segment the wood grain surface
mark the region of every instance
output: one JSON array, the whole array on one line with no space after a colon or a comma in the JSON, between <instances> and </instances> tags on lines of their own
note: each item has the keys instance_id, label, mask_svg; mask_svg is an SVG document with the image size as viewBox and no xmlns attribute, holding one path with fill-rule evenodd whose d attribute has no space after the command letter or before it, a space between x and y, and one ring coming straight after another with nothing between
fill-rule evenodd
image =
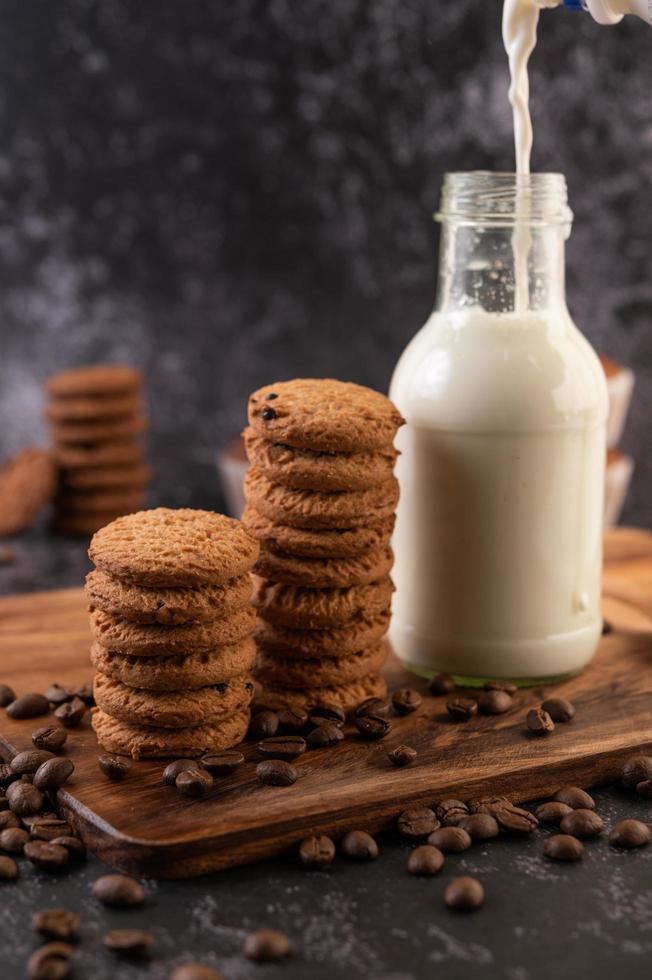
<instances>
[{"instance_id":1,"label":"wood grain surface","mask_svg":"<svg viewBox=\"0 0 652 980\"><path fill-rule=\"evenodd\" d=\"M577 707L576 719L543 739L529 735L523 723L526 712L553 688L519 692L512 711L498 718L477 718L466 724L452 723L445 712L445 699L427 696L422 681L404 673L394 659L388 663L388 681L424 688L424 703L415 714L393 720L393 730L383 743L365 743L353 735L334 748L310 751L296 762L301 778L289 788L260 786L254 774L255 746L246 748L247 763L234 775L217 781L208 799L189 800L161 782L163 762L137 762L123 783L109 783L97 767L98 747L88 721L70 734L68 753L76 767L73 779L58 794L58 806L95 853L115 867L136 874L162 878L185 877L270 857L291 849L308 833L323 832L338 836L355 827L377 831L388 829L403 808L452 796L464 799L489 793L507 794L517 802L547 795L567 781L587 787L614 780L623 759L634 750L652 750L652 534L628 529L608 532L605 551L604 610L615 629L603 639L593 663L583 674L555 687L555 693L570 698ZM90 680L88 615L81 588L0 599L0 679L20 693L45 690L53 680L69 687ZM1 714L0 750L7 757L30 746L30 733L47 720L15 721ZM387 759L386 750L402 741L418 749L416 765L396 770Z\"/></svg>"}]
</instances>

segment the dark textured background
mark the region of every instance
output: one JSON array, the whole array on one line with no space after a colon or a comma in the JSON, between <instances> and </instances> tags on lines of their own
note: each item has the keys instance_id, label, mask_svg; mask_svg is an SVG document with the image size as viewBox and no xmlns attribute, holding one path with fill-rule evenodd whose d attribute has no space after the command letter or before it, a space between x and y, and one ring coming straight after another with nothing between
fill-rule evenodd
<instances>
[{"instance_id":1,"label":"dark textured background","mask_svg":"<svg viewBox=\"0 0 652 980\"><path fill-rule=\"evenodd\" d=\"M41 378L69 364L104 358L134 360L148 372L159 502L220 505L212 457L220 444L241 427L247 392L263 382L299 374L332 374L385 388L399 352L426 317L433 302L436 231L430 220L445 169L512 168L511 124L498 0L183 0L0 0L0 452L10 452L38 434ZM636 367L638 386L625 444L637 457L638 469L625 520L652 525L649 419L652 400L652 283L651 279L652 127L650 101L652 33L640 22L603 29L581 14L545 11L533 64L534 167L566 172L577 221L569 251L569 301L578 322L596 346Z\"/></svg>"}]
</instances>

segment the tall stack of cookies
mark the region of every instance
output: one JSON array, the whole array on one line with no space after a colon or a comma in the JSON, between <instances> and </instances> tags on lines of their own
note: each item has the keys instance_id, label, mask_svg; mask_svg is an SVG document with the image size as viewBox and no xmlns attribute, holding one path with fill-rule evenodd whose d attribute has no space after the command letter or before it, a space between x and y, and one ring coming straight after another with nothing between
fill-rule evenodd
<instances>
[{"instance_id":1,"label":"tall stack of cookies","mask_svg":"<svg viewBox=\"0 0 652 980\"><path fill-rule=\"evenodd\" d=\"M90 604L92 644L91 658L96 670L94 692L97 706L92 721L99 743L108 751L135 757L192 757L238 744L247 732L254 686L251 674L256 654L253 632L257 616L251 602L252 585L250 571L259 553L258 543L239 521L214 513L199 510L158 508L118 518L95 534L88 552L96 567L87 577L86 592Z\"/></svg>"},{"instance_id":2,"label":"tall stack of cookies","mask_svg":"<svg viewBox=\"0 0 652 980\"><path fill-rule=\"evenodd\" d=\"M45 413L51 427L55 457L59 472L59 484L55 502L55 523L61 530L71 533L90 534L120 515L142 509L150 472L144 461L141 434L147 426L142 404L142 375L127 365L88 365L66 371L51 378L46 385L50 400Z\"/></svg>"},{"instance_id":3,"label":"tall stack of cookies","mask_svg":"<svg viewBox=\"0 0 652 980\"><path fill-rule=\"evenodd\" d=\"M262 545L255 567L255 602L258 613L256 677L264 688L262 702L275 707L283 705L307 708L325 702L347 711L366 698L386 694L386 685L380 674L386 652L382 637L388 628L393 587L390 576L393 559L390 542L399 487L392 472L397 454L392 442L403 419L387 397L362 386L333 380L300 379L263 387L250 397L248 411L249 425L244 434L250 467L245 480L246 507L242 520Z\"/></svg>"}]
</instances>

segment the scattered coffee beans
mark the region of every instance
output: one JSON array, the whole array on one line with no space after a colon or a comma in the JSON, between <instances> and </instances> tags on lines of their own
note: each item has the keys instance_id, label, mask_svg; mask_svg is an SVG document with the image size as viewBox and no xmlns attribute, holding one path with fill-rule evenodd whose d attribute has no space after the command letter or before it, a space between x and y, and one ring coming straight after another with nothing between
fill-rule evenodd
<instances>
[{"instance_id":1,"label":"scattered coffee beans","mask_svg":"<svg viewBox=\"0 0 652 980\"><path fill-rule=\"evenodd\" d=\"M31 737L35 748L53 753L60 751L67 739L67 732L62 728L58 726L46 726L36 730Z\"/></svg>"},{"instance_id":2,"label":"scattered coffee beans","mask_svg":"<svg viewBox=\"0 0 652 980\"><path fill-rule=\"evenodd\" d=\"M108 874L97 879L92 886L92 895L105 905L120 908L140 906L144 903L145 895L143 887L137 880L127 876L116 874Z\"/></svg>"},{"instance_id":3,"label":"scattered coffee beans","mask_svg":"<svg viewBox=\"0 0 652 980\"><path fill-rule=\"evenodd\" d=\"M652 756L633 756L627 760L622 767L621 778L622 785L626 788L635 788L638 783L647 780L652 780Z\"/></svg>"},{"instance_id":4,"label":"scattered coffee beans","mask_svg":"<svg viewBox=\"0 0 652 980\"><path fill-rule=\"evenodd\" d=\"M570 806L562 802L550 801L542 804L536 809L535 814L538 820L543 823L550 824L558 826L564 816L572 810Z\"/></svg>"},{"instance_id":5,"label":"scattered coffee beans","mask_svg":"<svg viewBox=\"0 0 652 980\"><path fill-rule=\"evenodd\" d=\"M345 856L354 860L372 860L378 857L379 850L375 839L367 832L358 830L354 830L347 833L341 842L341 851Z\"/></svg>"},{"instance_id":6,"label":"scattered coffee beans","mask_svg":"<svg viewBox=\"0 0 652 980\"><path fill-rule=\"evenodd\" d=\"M458 853L466 850L472 845L472 840L467 831L458 826L448 826L435 829L428 837L428 844L432 845L444 853Z\"/></svg>"},{"instance_id":7,"label":"scattered coffee beans","mask_svg":"<svg viewBox=\"0 0 652 980\"><path fill-rule=\"evenodd\" d=\"M32 917L32 924L34 931L50 940L60 940L69 942L77 937L80 925L80 916L64 907L58 907L35 912Z\"/></svg>"},{"instance_id":8,"label":"scattered coffee beans","mask_svg":"<svg viewBox=\"0 0 652 980\"><path fill-rule=\"evenodd\" d=\"M577 837L563 833L548 838L544 843L543 852L546 857L552 860L567 862L572 862L580 860L583 856L584 852L584 848L582 843Z\"/></svg>"},{"instance_id":9,"label":"scattered coffee beans","mask_svg":"<svg viewBox=\"0 0 652 980\"><path fill-rule=\"evenodd\" d=\"M49 841L54 841L57 837L74 835L72 829L66 821L60 818L55 814L46 814L42 815L36 815L31 824L30 829L31 835L33 839Z\"/></svg>"},{"instance_id":10,"label":"scattered coffee beans","mask_svg":"<svg viewBox=\"0 0 652 980\"><path fill-rule=\"evenodd\" d=\"M27 964L27 980L64 980L70 974L70 961L73 955L73 950L71 946L61 942L50 942L36 950L30 957Z\"/></svg>"},{"instance_id":11,"label":"scattered coffee beans","mask_svg":"<svg viewBox=\"0 0 652 980\"><path fill-rule=\"evenodd\" d=\"M150 956L154 942L152 934L140 929L116 929L105 934L103 938L104 946L118 955L127 957L142 958Z\"/></svg>"},{"instance_id":12,"label":"scattered coffee beans","mask_svg":"<svg viewBox=\"0 0 652 980\"><path fill-rule=\"evenodd\" d=\"M514 695L518 689L516 685L510 682L506 681L491 680L485 682L483 686L485 691L504 691L510 695Z\"/></svg>"},{"instance_id":13,"label":"scattered coffee beans","mask_svg":"<svg viewBox=\"0 0 652 980\"><path fill-rule=\"evenodd\" d=\"M42 694L34 693L30 693L17 698L6 707L6 711L9 716L15 719L28 719L42 715L48 712L50 708L49 701Z\"/></svg>"},{"instance_id":14,"label":"scattered coffee beans","mask_svg":"<svg viewBox=\"0 0 652 980\"><path fill-rule=\"evenodd\" d=\"M541 736L549 734L553 732L555 728L554 722L546 710L539 708L533 708L528 711L526 718L526 725L529 731L536 735Z\"/></svg>"},{"instance_id":15,"label":"scattered coffee beans","mask_svg":"<svg viewBox=\"0 0 652 980\"><path fill-rule=\"evenodd\" d=\"M328 837L323 835L306 837L301 843L299 849L299 856L302 863L308 867L324 867L330 865L334 859L336 851L333 841Z\"/></svg>"},{"instance_id":16,"label":"scattered coffee beans","mask_svg":"<svg viewBox=\"0 0 652 980\"><path fill-rule=\"evenodd\" d=\"M11 854L22 854L25 845L30 839L29 833L24 829L17 827L3 829L0 833L0 849Z\"/></svg>"},{"instance_id":17,"label":"scattered coffee beans","mask_svg":"<svg viewBox=\"0 0 652 980\"><path fill-rule=\"evenodd\" d=\"M575 714L575 708L571 702L563 698L554 697L546 700L542 703L541 708L548 713L554 722L559 723L566 723L572 720Z\"/></svg>"},{"instance_id":18,"label":"scattered coffee beans","mask_svg":"<svg viewBox=\"0 0 652 980\"><path fill-rule=\"evenodd\" d=\"M429 876L435 875L440 871L444 864L444 855L437 847L427 844L416 847L410 854L407 863L407 869L412 875Z\"/></svg>"},{"instance_id":19,"label":"scattered coffee beans","mask_svg":"<svg viewBox=\"0 0 652 980\"><path fill-rule=\"evenodd\" d=\"M444 673L440 673L432 678L428 688L431 695L440 696L450 694L456 687L455 683L451 675Z\"/></svg>"},{"instance_id":20,"label":"scattered coffee beans","mask_svg":"<svg viewBox=\"0 0 652 980\"><path fill-rule=\"evenodd\" d=\"M287 787L295 783L298 777L298 770L290 763L281 759L270 759L259 763L256 767L256 775L261 782L267 785Z\"/></svg>"},{"instance_id":21,"label":"scattered coffee beans","mask_svg":"<svg viewBox=\"0 0 652 980\"><path fill-rule=\"evenodd\" d=\"M307 735L306 742L310 748L323 748L333 746L344 739L344 734L341 728L338 724L322 720L322 723L318 725Z\"/></svg>"},{"instance_id":22,"label":"scattered coffee beans","mask_svg":"<svg viewBox=\"0 0 652 980\"><path fill-rule=\"evenodd\" d=\"M73 697L71 700L61 705L55 709L54 715L65 727L72 728L77 727L82 720L87 710L87 705L79 697Z\"/></svg>"},{"instance_id":23,"label":"scattered coffee beans","mask_svg":"<svg viewBox=\"0 0 652 980\"><path fill-rule=\"evenodd\" d=\"M20 822L17 816L12 812L8 810L4 811L0 811L0 831L1 831L7 828L14 828L20 826Z\"/></svg>"},{"instance_id":24,"label":"scattered coffee beans","mask_svg":"<svg viewBox=\"0 0 652 980\"><path fill-rule=\"evenodd\" d=\"M579 787L573 786L565 786L558 790L554 796L554 801L564 803L573 809L594 809L595 805L594 801L588 793Z\"/></svg>"},{"instance_id":25,"label":"scattered coffee beans","mask_svg":"<svg viewBox=\"0 0 652 980\"><path fill-rule=\"evenodd\" d=\"M285 735L281 734L263 740L258 743L257 749L260 754L266 757L271 757L283 759L292 759L297 757L306 751L306 742L304 738L298 735L289 734Z\"/></svg>"},{"instance_id":26,"label":"scattered coffee beans","mask_svg":"<svg viewBox=\"0 0 652 980\"><path fill-rule=\"evenodd\" d=\"M121 781L128 775L131 769L131 761L123 757L107 754L103 754L98 757L98 766L104 775L111 781Z\"/></svg>"},{"instance_id":27,"label":"scattered coffee beans","mask_svg":"<svg viewBox=\"0 0 652 980\"><path fill-rule=\"evenodd\" d=\"M166 766L163 772L163 780L167 785L174 786L178 775L183 771L196 769L198 766L197 760L193 759L177 759Z\"/></svg>"},{"instance_id":28,"label":"scattered coffee beans","mask_svg":"<svg viewBox=\"0 0 652 980\"><path fill-rule=\"evenodd\" d=\"M357 706L355 713L356 717L372 716L379 717L388 717L390 713L390 706L388 702L378 697L371 697L366 699Z\"/></svg>"},{"instance_id":29,"label":"scattered coffee beans","mask_svg":"<svg viewBox=\"0 0 652 980\"><path fill-rule=\"evenodd\" d=\"M57 789L67 781L74 771L74 764L69 759L56 757L43 762L36 771L33 778L33 784L39 791L45 791Z\"/></svg>"},{"instance_id":30,"label":"scattered coffee beans","mask_svg":"<svg viewBox=\"0 0 652 980\"><path fill-rule=\"evenodd\" d=\"M484 902L484 889L478 880L468 876L462 876L454 879L448 884L444 892L444 901L448 908L458 911L472 911L481 907Z\"/></svg>"},{"instance_id":31,"label":"scattered coffee beans","mask_svg":"<svg viewBox=\"0 0 652 980\"><path fill-rule=\"evenodd\" d=\"M461 818L457 826L462 829L468 834L472 841L481 840L488 840L496 837L499 833L499 827L495 818L491 815L487 813L477 813Z\"/></svg>"},{"instance_id":32,"label":"scattered coffee beans","mask_svg":"<svg viewBox=\"0 0 652 980\"><path fill-rule=\"evenodd\" d=\"M302 732L305 728L308 722L309 713L304 709L295 707L287 707L278 712L279 727L282 732L295 734Z\"/></svg>"},{"instance_id":33,"label":"scattered coffee beans","mask_svg":"<svg viewBox=\"0 0 652 980\"><path fill-rule=\"evenodd\" d=\"M67 864L69 857L68 851L65 848L50 842L38 840L32 840L24 846L24 856L36 867L42 870L49 871L57 871Z\"/></svg>"},{"instance_id":34,"label":"scattered coffee beans","mask_svg":"<svg viewBox=\"0 0 652 980\"><path fill-rule=\"evenodd\" d=\"M455 721L468 721L478 713L478 704L476 700L465 698L453 698L448 701L446 705L447 710L451 718Z\"/></svg>"},{"instance_id":35,"label":"scattered coffee beans","mask_svg":"<svg viewBox=\"0 0 652 980\"><path fill-rule=\"evenodd\" d=\"M479 695L478 702L478 709L481 714L490 715L499 715L505 713L511 709L513 705L513 700L511 696L507 691L500 689L493 689L484 691Z\"/></svg>"},{"instance_id":36,"label":"scattered coffee beans","mask_svg":"<svg viewBox=\"0 0 652 980\"><path fill-rule=\"evenodd\" d=\"M417 759L417 751L413 748L409 746L401 744L388 751L387 755L392 764L398 767L405 767L410 765Z\"/></svg>"},{"instance_id":37,"label":"scattered coffee beans","mask_svg":"<svg viewBox=\"0 0 652 980\"><path fill-rule=\"evenodd\" d=\"M176 776L175 786L183 795L195 798L199 798L205 796L212 787L214 781L212 775L199 765L197 765L193 768L184 769Z\"/></svg>"},{"instance_id":38,"label":"scattered coffee beans","mask_svg":"<svg viewBox=\"0 0 652 980\"><path fill-rule=\"evenodd\" d=\"M230 749L204 756L200 761L202 766L210 773L214 776L226 776L231 774L244 763L244 755L239 751L234 749Z\"/></svg>"},{"instance_id":39,"label":"scattered coffee beans","mask_svg":"<svg viewBox=\"0 0 652 980\"><path fill-rule=\"evenodd\" d=\"M394 691L392 695L392 705L396 713L400 715L410 714L418 709L422 702L422 696L415 690L408 687L403 687Z\"/></svg>"},{"instance_id":40,"label":"scattered coffee beans","mask_svg":"<svg viewBox=\"0 0 652 980\"><path fill-rule=\"evenodd\" d=\"M510 804L510 805L497 809L494 814L496 820L502 830L510 835L519 836L529 835L538 827L538 820L534 814L522 808Z\"/></svg>"},{"instance_id":41,"label":"scattered coffee beans","mask_svg":"<svg viewBox=\"0 0 652 980\"><path fill-rule=\"evenodd\" d=\"M251 739L258 740L276 735L279 725L279 719L277 714L269 710L263 710L253 716L250 723L248 734Z\"/></svg>"},{"instance_id":42,"label":"scattered coffee beans","mask_svg":"<svg viewBox=\"0 0 652 980\"><path fill-rule=\"evenodd\" d=\"M355 718L355 726L363 740L374 741L380 740L387 736L390 732L392 727L390 721L385 718L371 715Z\"/></svg>"},{"instance_id":43,"label":"scattered coffee beans","mask_svg":"<svg viewBox=\"0 0 652 980\"><path fill-rule=\"evenodd\" d=\"M78 698L84 702L89 707L95 706L95 701L93 689L93 684L89 682L82 685L79 688L72 692L73 696Z\"/></svg>"},{"instance_id":44,"label":"scattered coffee beans","mask_svg":"<svg viewBox=\"0 0 652 980\"><path fill-rule=\"evenodd\" d=\"M343 729L344 723L342 720L334 718L328 719L319 715L309 715L307 726L310 729L327 724Z\"/></svg>"},{"instance_id":45,"label":"scattered coffee beans","mask_svg":"<svg viewBox=\"0 0 652 980\"><path fill-rule=\"evenodd\" d=\"M7 788L6 795L11 811L18 816L25 816L38 813L43 807L43 797L40 791L32 784L21 780L13 783Z\"/></svg>"},{"instance_id":46,"label":"scattered coffee beans","mask_svg":"<svg viewBox=\"0 0 652 980\"><path fill-rule=\"evenodd\" d=\"M174 969L168 980L223 980L223 975L207 965L196 962L190 962Z\"/></svg>"},{"instance_id":47,"label":"scattered coffee beans","mask_svg":"<svg viewBox=\"0 0 652 980\"><path fill-rule=\"evenodd\" d=\"M6 707L17 699L15 693L11 687L5 684L0 684L0 707Z\"/></svg>"},{"instance_id":48,"label":"scattered coffee beans","mask_svg":"<svg viewBox=\"0 0 652 980\"><path fill-rule=\"evenodd\" d=\"M0 854L0 881L7 881L16 880L19 876L19 869L16 861L12 858Z\"/></svg>"},{"instance_id":49,"label":"scattered coffee beans","mask_svg":"<svg viewBox=\"0 0 652 980\"><path fill-rule=\"evenodd\" d=\"M13 771L21 775L35 773L41 764L53 758L53 754L44 750L33 749L17 753L11 761L10 765Z\"/></svg>"},{"instance_id":50,"label":"scattered coffee beans","mask_svg":"<svg viewBox=\"0 0 652 980\"><path fill-rule=\"evenodd\" d=\"M73 694L58 683L53 683L44 694L44 695L52 706L57 706L72 700Z\"/></svg>"},{"instance_id":51,"label":"scattered coffee beans","mask_svg":"<svg viewBox=\"0 0 652 980\"><path fill-rule=\"evenodd\" d=\"M83 860L86 856L86 848L83 842L79 838L71 836L62 836L54 838L51 842L52 844L63 847L66 849L71 860Z\"/></svg>"},{"instance_id":52,"label":"scattered coffee beans","mask_svg":"<svg viewBox=\"0 0 652 980\"><path fill-rule=\"evenodd\" d=\"M330 721L337 721L343 724L346 719L346 714L339 706L322 702L311 707L309 712L310 718L319 718L326 719Z\"/></svg>"},{"instance_id":53,"label":"scattered coffee beans","mask_svg":"<svg viewBox=\"0 0 652 980\"><path fill-rule=\"evenodd\" d=\"M447 826L455 826L465 817L469 814L469 808L464 802L454 799L447 799L436 804L435 808L435 812L442 825Z\"/></svg>"},{"instance_id":54,"label":"scattered coffee beans","mask_svg":"<svg viewBox=\"0 0 652 980\"><path fill-rule=\"evenodd\" d=\"M427 807L415 807L402 812L399 816L397 822L398 831L401 836L410 840L417 840L424 839L441 825L433 810Z\"/></svg>"},{"instance_id":55,"label":"scattered coffee beans","mask_svg":"<svg viewBox=\"0 0 652 980\"><path fill-rule=\"evenodd\" d=\"M278 930L265 929L249 934L245 940L244 953L247 958L256 962L274 962L287 958L291 952L291 945L287 936Z\"/></svg>"},{"instance_id":56,"label":"scattered coffee beans","mask_svg":"<svg viewBox=\"0 0 652 980\"><path fill-rule=\"evenodd\" d=\"M591 838L599 835L604 829L604 822L594 810L584 809L575 809L563 817L559 825L562 833L574 836L582 840Z\"/></svg>"},{"instance_id":57,"label":"scattered coffee beans","mask_svg":"<svg viewBox=\"0 0 652 980\"><path fill-rule=\"evenodd\" d=\"M0 786L6 789L7 786L20 778L19 774L13 771L9 763L0 763Z\"/></svg>"},{"instance_id":58,"label":"scattered coffee beans","mask_svg":"<svg viewBox=\"0 0 652 980\"><path fill-rule=\"evenodd\" d=\"M636 785L636 791L638 795L642 798L647 800L652 799L652 779L648 779L642 781Z\"/></svg>"},{"instance_id":59,"label":"scattered coffee beans","mask_svg":"<svg viewBox=\"0 0 652 980\"><path fill-rule=\"evenodd\" d=\"M633 819L626 819L616 823L609 834L609 843L613 846L619 847L625 849L631 849L643 846L649 843L652 835L648 826L643 822Z\"/></svg>"}]
</instances>

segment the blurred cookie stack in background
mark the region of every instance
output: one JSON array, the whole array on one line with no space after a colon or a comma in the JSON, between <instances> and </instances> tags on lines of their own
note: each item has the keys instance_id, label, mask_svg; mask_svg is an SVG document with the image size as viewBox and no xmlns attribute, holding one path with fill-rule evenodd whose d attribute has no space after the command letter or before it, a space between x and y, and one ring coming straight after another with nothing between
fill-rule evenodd
<instances>
[{"instance_id":1,"label":"blurred cookie stack in background","mask_svg":"<svg viewBox=\"0 0 652 980\"><path fill-rule=\"evenodd\" d=\"M260 702L273 708L283 705L307 708L326 703L348 711L368 697L385 695L386 687L380 672L386 653L383 637L388 627L393 586L389 575L394 560L389 546L399 488L392 471L397 455L392 443L403 418L386 397L365 387L333 380L298 380L266 386L250 396L245 444L251 466L245 478L246 505L242 520L261 543L260 557L254 567L256 588L254 599L260 619L257 635L258 655L255 674L264 689Z\"/></svg>"},{"instance_id":2,"label":"blurred cookie stack in background","mask_svg":"<svg viewBox=\"0 0 652 980\"><path fill-rule=\"evenodd\" d=\"M142 399L142 375L127 365L87 365L51 377L46 385L49 401L45 412L51 431L59 477L55 505L55 524L60 530L71 533L90 534L120 515L141 509L144 503L146 486L152 474L145 464L141 436L147 425Z\"/></svg>"}]
</instances>

